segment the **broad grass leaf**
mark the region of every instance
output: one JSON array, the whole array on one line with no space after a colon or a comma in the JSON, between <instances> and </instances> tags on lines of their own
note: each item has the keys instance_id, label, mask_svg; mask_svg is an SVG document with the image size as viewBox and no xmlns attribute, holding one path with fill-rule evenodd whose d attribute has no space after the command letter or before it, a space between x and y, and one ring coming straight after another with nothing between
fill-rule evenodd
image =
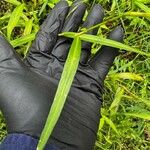
<instances>
[{"instance_id":1,"label":"broad grass leaf","mask_svg":"<svg viewBox=\"0 0 150 150\"><path fill-rule=\"evenodd\" d=\"M121 79L127 79L137 81L143 81L144 80L140 75L133 73L128 73L130 72L126 73L121 73L111 74L110 77L118 79L118 78Z\"/></svg>"},{"instance_id":2,"label":"broad grass leaf","mask_svg":"<svg viewBox=\"0 0 150 150\"><path fill-rule=\"evenodd\" d=\"M112 47L120 49L124 49L124 50L137 53L143 55L150 57L150 54L148 53L146 53L140 50L129 46L116 41L112 40L97 36L88 34L83 34L71 32L65 32L59 35L62 36L73 38L78 36L82 39L81 40L93 43L97 43L103 45Z\"/></svg>"},{"instance_id":3,"label":"broad grass leaf","mask_svg":"<svg viewBox=\"0 0 150 150\"><path fill-rule=\"evenodd\" d=\"M22 14L22 12L24 8L24 4L20 4L22 5L17 6L12 13L9 20L7 28L7 36L10 41L10 39L12 31L17 24Z\"/></svg>"},{"instance_id":4,"label":"broad grass leaf","mask_svg":"<svg viewBox=\"0 0 150 150\"><path fill-rule=\"evenodd\" d=\"M107 117L103 115L102 117L108 125L110 125L111 128L118 134L119 134L115 125L115 124L111 121L112 120Z\"/></svg>"},{"instance_id":5,"label":"broad grass leaf","mask_svg":"<svg viewBox=\"0 0 150 150\"><path fill-rule=\"evenodd\" d=\"M119 87L116 92L115 97L109 109L112 115L113 115L117 112L119 104L122 98L124 93L124 89L120 87Z\"/></svg>"},{"instance_id":6,"label":"broad grass leaf","mask_svg":"<svg viewBox=\"0 0 150 150\"><path fill-rule=\"evenodd\" d=\"M15 0L5 0L5 1L10 3L14 5L20 5L21 3L19 1Z\"/></svg>"},{"instance_id":7,"label":"broad grass leaf","mask_svg":"<svg viewBox=\"0 0 150 150\"><path fill-rule=\"evenodd\" d=\"M75 76L78 66L80 58L81 50L81 41L79 37L76 37L73 42L66 61L63 71L56 93L54 100L49 113L45 126L41 135L37 149L40 150L42 150L47 142L58 120L64 105L68 94Z\"/></svg>"},{"instance_id":8,"label":"broad grass leaf","mask_svg":"<svg viewBox=\"0 0 150 150\"><path fill-rule=\"evenodd\" d=\"M11 44L14 48L20 46L29 42L30 42L35 39L35 34L30 34L19 38L9 42L11 43Z\"/></svg>"}]
</instances>

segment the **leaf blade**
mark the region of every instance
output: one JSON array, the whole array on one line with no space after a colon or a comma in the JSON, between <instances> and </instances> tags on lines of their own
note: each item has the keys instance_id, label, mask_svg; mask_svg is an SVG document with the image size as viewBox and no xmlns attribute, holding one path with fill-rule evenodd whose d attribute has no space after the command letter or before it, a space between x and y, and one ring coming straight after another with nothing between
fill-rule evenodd
<instances>
[{"instance_id":1,"label":"leaf blade","mask_svg":"<svg viewBox=\"0 0 150 150\"><path fill-rule=\"evenodd\" d=\"M14 48L20 46L29 42L35 39L35 34L30 34L19 38L9 42L11 43L11 44Z\"/></svg>"},{"instance_id":2,"label":"leaf blade","mask_svg":"<svg viewBox=\"0 0 150 150\"><path fill-rule=\"evenodd\" d=\"M15 0L5 0L5 1L10 3L14 5L20 5L21 3L19 1Z\"/></svg>"},{"instance_id":3,"label":"leaf blade","mask_svg":"<svg viewBox=\"0 0 150 150\"><path fill-rule=\"evenodd\" d=\"M110 125L111 128L118 134L119 134L115 125L112 121L112 120L107 117L103 115L102 117L108 125Z\"/></svg>"},{"instance_id":4,"label":"leaf blade","mask_svg":"<svg viewBox=\"0 0 150 150\"><path fill-rule=\"evenodd\" d=\"M47 142L48 139L57 121L58 120L64 105L68 94L72 83L77 70L80 58L81 50L81 41L79 37L76 37L73 42L70 50L68 56L67 60L65 64L61 78L58 86L54 100L49 113L48 118L46 122L45 126L41 135L37 149L40 150L42 150Z\"/></svg>"},{"instance_id":5,"label":"leaf blade","mask_svg":"<svg viewBox=\"0 0 150 150\"><path fill-rule=\"evenodd\" d=\"M22 5L17 6L12 13L9 20L7 28L7 36L10 41L12 31L17 24L22 14L22 12L24 8L24 4L20 4Z\"/></svg>"},{"instance_id":6,"label":"leaf blade","mask_svg":"<svg viewBox=\"0 0 150 150\"><path fill-rule=\"evenodd\" d=\"M97 36L88 34L83 34L71 32L65 32L58 35L67 37L71 38L74 38L78 36L82 39L81 40L92 43L95 43L107 46L113 47L115 48L127 50L127 51L137 53L141 55L146 55L144 56L150 57L150 53L146 53L136 48L134 48L132 47L119 42L112 40Z\"/></svg>"}]
</instances>

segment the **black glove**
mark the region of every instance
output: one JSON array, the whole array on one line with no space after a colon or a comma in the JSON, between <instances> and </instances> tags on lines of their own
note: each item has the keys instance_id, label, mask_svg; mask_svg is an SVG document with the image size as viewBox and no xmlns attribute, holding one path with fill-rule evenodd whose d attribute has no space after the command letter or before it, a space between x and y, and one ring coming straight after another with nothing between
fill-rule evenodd
<instances>
[{"instance_id":1,"label":"black glove","mask_svg":"<svg viewBox=\"0 0 150 150\"><path fill-rule=\"evenodd\" d=\"M80 25L86 9L86 5L80 1L75 2L70 9L66 1L60 1L54 8L48 16L37 35L37 36L30 49L29 53L24 62L18 57L13 48L5 39L1 34L0 39L0 108L5 116L8 130L8 133L20 133L29 135L34 137L39 138L46 121L50 107L53 101L67 55L71 44L71 40L62 37L58 37L58 34L65 31L78 31ZM100 110L102 99L102 87L104 79L108 71L112 64L115 57L118 53L116 49L104 46L101 50L94 58L87 62L90 56L91 44L84 42L81 62L76 75L61 116L48 142L54 144L64 150L91 150L93 147L96 139L96 135L98 128L100 116ZM89 27L102 22L104 15L103 8L99 5L95 5L91 10L85 22L83 23L82 27ZM122 41L123 37L123 31L121 27L118 27L110 33L109 38L119 41ZM88 33L91 34L97 34L97 29Z\"/></svg>"}]
</instances>

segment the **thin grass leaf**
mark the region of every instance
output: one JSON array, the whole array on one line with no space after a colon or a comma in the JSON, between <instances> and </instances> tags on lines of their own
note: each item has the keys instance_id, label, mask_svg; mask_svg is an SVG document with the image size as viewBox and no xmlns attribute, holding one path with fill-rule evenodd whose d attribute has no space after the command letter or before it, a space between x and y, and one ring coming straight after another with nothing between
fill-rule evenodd
<instances>
[{"instance_id":1,"label":"thin grass leaf","mask_svg":"<svg viewBox=\"0 0 150 150\"><path fill-rule=\"evenodd\" d=\"M119 104L122 98L124 93L124 89L119 87L117 90L117 91L115 95L115 97L109 109L110 110L112 115L113 115L117 112Z\"/></svg>"},{"instance_id":2,"label":"thin grass leaf","mask_svg":"<svg viewBox=\"0 0 150 150\"><path fill-rule=\"evenodd\" d=\"M114 78L119 79L117 78L123 79L127 79L137 81L143 81L143 79L140 75L133 73L118 73L110 75L111 78Z\"/></svg>"},{"instance_id":3,"label":"thin grass leaf","mask_svg":"<svg viewBox=\"0 0 150 150\"><path fill-rule=\"evenodd\" d=\"M51 3L55 4L59 2L61 0L50 0Z\"/></svg>"},{"instance_id":4,"label":"thin grass leaf","mask_svg":"<svg viewBox=\"0 0 150 150\"><path fill-rule=\"evenodd\" d=\"M25 24L25 29L23 35L29 35L31 33L33 25L33 19L31 19L25 23L26 25Z\"/></svg>"},{"instance_id":5,"label":"thin grass leaf","mask_svg":"<svg viewBox=\"0 0 150 150\"><path fill-rule=\"evenodd\" d=\"M21 18L25 20L24 21L28 22L29 20L27 16L23 13L22 13L21 17L23 17Z\"/></svg>"},{"instance_id":6,"label":"thin grass leaf","mask_svg":"<svg viewBox=\"0 0 150 150\"><path fill-rule=\"evenodd\" d=\"M105 123L105 122L104 118L102 118L100 119L99 130L101 130L102 129Z\"/></svg>"},{"instance_id":7,"label":"thin grass leaf","mask_svg":"<svg viewBox=\"0 0 150 150\"><path fill-rule=\"evenodd\" d=\"M150 112L146 113L139 113L133 112L135 113L125 113L126 117L127 116L135 117L143 119L150 120Z\"/></svg>"},{"instance_id":8,"label":"thin grass leaf","mask_svg":"<svg viewBox=\"0 0 150 150\"><path fill-rule=\"evenodd\" d=\"M12 31L17 24L22 14L22 12L24 8L24 4L20 4L22 5L17 6L12 13L9 20L7 28L7 36L10 41L10 39Z\"/></svg>"},{"instance_id":9,"label":"thin grass leaf","mask_svg":"<svg viewBox=\"0 0 150 150\"><path fill-rule=\"evenodd\" d=\"M117 129L115 125L112 121L110 121L112 120L107 117L103 115L102 117L108 125L110 125L111 128L118 134L118 133Z\"/></svg>"},{"instance_id":10,"label":"thin grass leaf","mask_svg":"<svg viewBox=\"0 0 150 150\"><path fill-rule=\"evenodd\" d=\"M48 0L46 0L42 6L38 15L40 16L42 14L48 3Z\"/></svg>"},{"instance_id":11,"label":"thin grass leaf","mask_svg":"<svg viewBox=\"0 0 150 150\"><path fill-rule=\"evenodd\" d=\"M148 53L144 53L146 52L140 51L140 50L129 46L116 41L112 40L97 36L88 34L83 34L71 32L65 32L58 35L67 37L71 38L74 38L78 36L82 39L81 40L93 43L97 43L103 45L112 47L120 49L124 49L124 50L140 54L140 55L144 55L150 57L150 54Z\"/></svg>"},{"instance_id":12,"label":"thin grass leaf","mask_svg":"<svg viewBox=\"0 0 150 150\"><path fill-rule=\"evenodd\" d=\"M145 4L150 4L150 1L148 0L138 0L140 2L144 3ZM136 0L133 1L138 1Z\"/></svg>"},{"instance_id":13,"label":"thin grass leaf","mask_svg":"<svg viewBox=\"0 0 150 150\"><path fill-rule=\"evenodd\" d=\"M0 18L0 21L7 19L12 15L9 13L5 15Z\"/></svg>"},{"instance_id":14,"label":"thin grass leaf","mask_svg":"<svg viewBox=\"0 0 150 150\"><path fill-rule=\"evenodd\" d=\"M5 1L10 3L14 5L20 5L21 3L19 1L15 0L5 0Z\"/></svg>"},{"instance_id":15,"label":"thin grass leaf","mask_svg":"<svg viewBox=\"0 0 150 150\"><path fill-rule=\"evenodd\" d=\"M138 106L135 106L127 109L130 111L124 114L127 116L137 117L143 119L150 120L150 111L149 111Z\"/></svg>"},{"instance_id":16,"label":"thin grass leaf","mask_svg":"<svg viewBox=\"0 0 150 150\"><path fill-rule=\"evenodd\" d=\"M29 42L35 39L35 34L29 34L31 35L27 35L20 38L16 39L12 41L10 41L11 44L14 48L20 46Z\"/></svg>"},{"instance_id":17,"label":"thin grass leaf","mask_svg":"<svg viewBox=\"0 0 150 150\"><path fill-rule=\"evenodd\" d=\"M137 1L134 1L135 4L140 8L147 13L150 13L150 8L145 5L141 2Z\"/></svg>"},{"instance_id":18,"label":"thin grass leaf","mask_svg":"<svg viewBox=\"0 0 150 150\"><path fill-rule=\"evenodd\" d=\"M139 98L140 102L141 101L150 108L150 99L148 100L149 99Z\"/></svg>"},{"instance_id":19,"label":"thin grass leaf","mask_svg":"<svg viewBox=\"0 0 150 150\"><path fill-rule=\"evenodd\" d=\"M150 13L138 12L127 12L122 15L124 16L130 16L143 17L148 17L149 18L150 17Z\"/></svg>"},{"instance_id":20,"label":"thin grass leaf","mask_svg":"<svg viewBox=\"0 0 150 150\"><path fill-rule=\"evenodd\" d=\"M116 0L112 0L111 10L112 12L115 8L117 4L116 5L117 1Z\"/></svg>"},{"instance_id":21,"label":"thin grass leaf","mask_svg":"<svg viewBox=\"0 0 150 150\"><path fill-rule=\"evenodd\" d=\"M70 50L69 53L67 60L65 64L61 78L58 86L54 100L49 113L46 123L41 135L38 145L37 150L43 150L43 149L49 138L59 118L64 105L72 83L77 70L80 58L81 50L81 41L79 37L76 37L73 42Z\"/></svg>"}]
</instances>

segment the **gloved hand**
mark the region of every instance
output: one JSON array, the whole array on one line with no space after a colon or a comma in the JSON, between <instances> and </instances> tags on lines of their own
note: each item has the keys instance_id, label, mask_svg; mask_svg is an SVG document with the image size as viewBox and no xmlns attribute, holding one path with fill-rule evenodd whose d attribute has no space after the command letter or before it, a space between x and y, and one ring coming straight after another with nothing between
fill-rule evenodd
<instances>
[{"instance_id":1,"label":"gloved hand","mask_svg":"<svg viewBox=\"0 0 150 150\"><path fill-rule=\"evenodd\" d=\"M8 133L20 133L29 135L34 137L39 138L46 121L50 107L53 101L58 84L69 49L71 44L71 40L63 37L58 37L58 34L65 31L71 31L75 32L78 31L80 25L85 28L89 27L102 22L104 15L103 8L97 4L92 8L85 22L81 25L84 14L86 9L86 5L80 1L75 2L71 8L68 5L66 1L60 1L50 13L44 22L33 43L26 58L22 61L17 55L13 48L1 34L0 39L0 107L5 117L7 125ZM88 61L90 54L91 44L83 42L82 51L82 56L80 64L64 108L60 118L48 142L57 145L60 149L71 150L91 150L93 147L96 139L96 135L98 128L100 116L100 109L102 101L102 92L103 82L106 75L113 62L114 58L118 54L118 50L110 47L103 46L101 50L96 55L94 58ZM118 27L110 33L109 38L118 41L123 41L123 31L121 27ZM91 34L97 34L97 29L88 33Z\"/></svg>"}]
</instances>

